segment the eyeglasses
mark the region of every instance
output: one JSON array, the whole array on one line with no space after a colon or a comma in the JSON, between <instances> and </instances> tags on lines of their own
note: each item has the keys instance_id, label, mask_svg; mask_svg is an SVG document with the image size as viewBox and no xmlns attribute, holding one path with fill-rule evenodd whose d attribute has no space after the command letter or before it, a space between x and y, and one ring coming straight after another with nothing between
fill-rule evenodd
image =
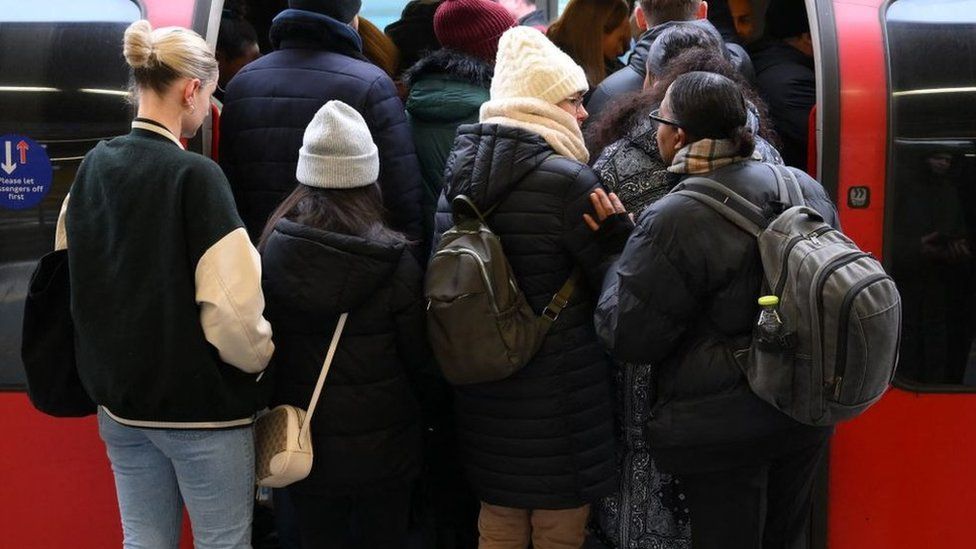
<instances>
[{"instance_id":1,"label":"eyeglasses","mask_svg":"<svg viewBox=\"0 0 976 549\"><path fill-rule=\"evenodd\" d=\"M660 116L660 109L658 108L650 112L649 117L652 120L658 123L667 125L672 126L676 128L680 128L683 126L679 121Z\"/></svg>"},{"instance_id":2,"label":"eyeglasses","mask_svg":"<svg viewBox=\"0 0 976 549\"><path fill-rule=\"evenodd\" d=\"M577 111L583 107L584 99L584 95L575 95L564 100L569 103Z\"/></svg>"}]
</instances>

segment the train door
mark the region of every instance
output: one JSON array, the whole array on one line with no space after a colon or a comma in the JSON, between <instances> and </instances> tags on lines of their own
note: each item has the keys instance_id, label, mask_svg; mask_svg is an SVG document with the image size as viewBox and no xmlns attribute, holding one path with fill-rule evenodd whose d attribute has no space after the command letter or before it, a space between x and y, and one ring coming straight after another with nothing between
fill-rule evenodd
<instances>
[{"instance_id":1,"label":"train door","mask_svg":"<svg viewBox=\"0 0 976 549\"><path fill-rule=\"evenodd\" d=\"M878 547L972 547L970 510L976 506L976 393L976 355L973 345L976 311L976 86L976 0L816 0L807 2L818 28L818 106L819 176L835 197L845 230L867 250L882 257L903 298L903 325L900 363L894 386L878 404L856 420L840 425L833 442L830 461L828 544L831 549Z\"/></svg>"},{"instance_id":2,"label":"train door","mask_svg":"<svg viewBox=\"0 0 976 549\"><path fill-rule=\"evenodd\" d=\"M27 280L37 259L53 247L54 228L61 204L84 155L100 141L128 133L132 112L127 100L128 73L121 55L122 34L129 23L145 16L156 26L175 25L191 27L215 42L222 0L111 0L23 2L0 0L0 187L0 432L4 438L0 461L0 546L23 548L101 548L121 545L121 531L112 475L93 417L57 420L34 411L26 396L20 353L20 331ZM206 136L198 149L205 153Z\"/></svg>"}]
</instances>

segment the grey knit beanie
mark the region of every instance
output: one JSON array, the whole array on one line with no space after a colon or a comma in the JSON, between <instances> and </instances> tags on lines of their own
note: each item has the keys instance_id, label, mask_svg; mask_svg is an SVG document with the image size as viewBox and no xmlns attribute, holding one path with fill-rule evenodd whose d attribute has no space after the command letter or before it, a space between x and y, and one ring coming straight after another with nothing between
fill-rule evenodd
<instances>
[{"instance_id":1,"label":"grey knit beanie","mask_svg":"<svg viewBox=\"0 0 976 549\"><path fill-rule=\"evenodd\" d=\"M302 184L318 188L345 189L367 186L376 182L379 174L378 152L364 119L356 110L341 101L334 100L326 103L314 116L305 131L296 171L297 180Z\"/></svg>"}]
</instances>

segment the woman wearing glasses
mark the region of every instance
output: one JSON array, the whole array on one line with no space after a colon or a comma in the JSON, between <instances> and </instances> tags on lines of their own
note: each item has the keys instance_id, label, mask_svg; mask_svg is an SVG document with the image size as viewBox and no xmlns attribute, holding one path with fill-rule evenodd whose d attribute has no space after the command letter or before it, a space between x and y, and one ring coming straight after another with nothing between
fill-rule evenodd
<instances>
[{"instance_id":1,"label":"woman wearing glasses","mask_svg":"<svg viewBox=\"0 0 976 549\"><path fill-rule=\"evenodd\" d=\"M716 72L737 82L749 100L750 111L749 122L754 132L764 127L757 113L764 109L762 102L724 55L721 44L700 28L688 25L665 31L651 48L648 66L648 89L614 104L590 131L592 150L604 149L594 164L594 169L607 189L616 193L626 208L637 216L672 189L679 176L669 172L659 153L656 138L659 131L668 132L668 128L660 129L660 114L657 123L648 116L661 101L668 86L680 75L697 70ZM613 370L617 422L625 428L618 430L620 446L618 490L598 504L596 515L597 535L610 547L660 547L664 549L683 549L690 546L689 516L680 483L671 475L660 472L650 456L649 442L643 428L649 418L654 392L653 376L656 371L655 365L620 362ZM760 137L756 137L756 150L764 161L782 162L774 147ZM600 144L611 141L605 148Z\"/></svg>"},{"instance_id":2,"label":"woman wearing glasses","mask_svg":"<svg viewBox=\"0 0 976 549\"><path fill-rule=\"evenodd\" d=\"M731 351L748 347L757 313L763 275L757 241L707 206L683 195L669 194L647 208L607 279L596 314L597 332L617 360L653 364L654 405L646 424L651 454L660 470L679 476L691 522L691 533L695 548L799 547L809 514L814 478L825 455L830 429L801 425L752 394ZM762 207L778 199L777 180L771 167L753 159L755 137L748 125L748 104L734 81L717 74L697 71L681 75L669 87L660 108L650 113L657 126L656 143L669 172L681 179L691 176L708 177ZM837 226L837 213L822 187L799 170L791 169L801 187L805 204L823 214L828 223Z\"/></svg>"},{"instance_id":3,"label":"woman wearing glasses","mask_svg":"<svg viewBox=\"0 0 976 549\"><path fill-rule=\"evenodd\" d=\"M683 25L666 30L655 42L648 53L647 76L644 91L624 97L610 105L605 113L586 128L586 143L594 158L593 167L608 190L617 193L628 210L636 215L671 189L675 181L667 176L666 166L660 158L655 138L657 127L648 116L651 110L659 106L669 85L680 75L697 70L715 72L736 82L746 97L749 110L749 124L756 137L756 152L763 161L782 164L782 159L771 141L777 141L767 121L766 104L725 55L723 46L706 31L697 26Z\"/></svg>"},{"instance_id":4,"label":"woman wearing glasses","mask_svg":"<svg viewBox=\"0 0 976 549\"><path fill-rule=\"evenodd\" d=\"M489 100L481 107L479 124L461 126L445 170L444 190L436 220L438 234L453 226L450 203L459 195L469 196L481 212L490 211L486 222L500 238L518 284L533 309L539 314L571 276L576 285L568 304L555 321L536 356L517 373L501 381L455 387L458 435L468 475L482 504L479 518L480 548L533 546L537 549L582 547L590 504L614 490L614 441L607 359L597 339L592 321L596 295L611 254L618 253L632 225L625 216L616 216L598 232L591 232L582 221L583 213L591 212L590 193L600 186L596 176L586 164L589 157L578 125L588 116L581 102L588 85L584 71L535 29L520 27L509 30L501 37Z\"/></svg>"}]
</instances>

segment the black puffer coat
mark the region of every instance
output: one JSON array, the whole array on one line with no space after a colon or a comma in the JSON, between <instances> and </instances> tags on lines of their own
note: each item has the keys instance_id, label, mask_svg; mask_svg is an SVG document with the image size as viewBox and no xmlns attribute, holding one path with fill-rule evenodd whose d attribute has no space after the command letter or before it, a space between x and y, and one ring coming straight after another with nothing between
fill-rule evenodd
<instances>
[{"instance_id":1,"label":"black puffer coat","mask_svg":"<svg viewBox=\"0 0 976 549\"><path fill-rule=\"evenodd\" d=\"M329 100L342 100L362 114L378 149L380 163L379 182L392 226L418 242L429 238L421 229L422 182L410 130L394 84L382 70L366 60L361 51L361 40L352 28L325 16L300 10L287 10L276 17L270 34L277 50L249 64L236 75L228 85L221 120L220 162L231 184L241 216L252 239L258 239L270 214L296 186L295 170L306 127L318 110Z\"/></svg>"},{"instance_id":2,"label":"black puffer coat","mask_svg":"<svg viewBox=\"0 0 976 549\"><path fill-rule=\"evenodd\" d=\"M492 124L461 125L455 147L445 169L445 198L441 199L436 221L438 236L452 225L448 200L465 193L482 209L499 204L487 222L500 237L518 282L533 309L540 313L578 265L585 275L566 308L554 324L535 358L514 376L498 382L455 387L458 430L467 471L477 494L485 503L529 509L561 509L579 507L615 489L611 397L608 375L608 360L597 339L592 321L595 294L607 266L598 236L585 226L581 214L591 211L588 194L599 185L596 176L586 165L556 154L540 136L520 129Z\"/></svg>"},{"instance_id":3,"label":"black puffer coat","mask_svg":"<svg viewBox=\"0 0 976 549\"><path fill-rule=\"evenodd\" d=\"M350 313L312 422L314 461L310 477L290 487L296 490L335 495L401 484L417 476L421 463L420 411L410 383L417 370L429 364L430 356L426 341L421 269L402 244L386 244L357 237L322 231L281 219L263 251L263 284L268 319L272 323L276 347L274 404L285 403L307 408L340 314Z\"/></svg>"},{"instance_id":4,"label":"black puffer coat","mask_svg":"<svg viewBox=\"0 0 976 549\"><path fill-rule=\"evenodd\" d=\"M752 394L731 352L748 347L758 310L762 270L756 238L737 228L709 207L687 197L669 194L645 210L625 249L606 280L596 315L598 333L616 358L627 362L659 364L656 400L648 426L651 447L662 470L679 473L738 466L748 463L761 453L791 441L804 443L822 435L822 430L801 425ZM775 177L768 166L749 159L702 175L716 180L757 204L766 204L777 198ZM828 223L838 227L836 211L820 184L795 168L807 205L823 214Z\"/></svg>"}]
</instances>

